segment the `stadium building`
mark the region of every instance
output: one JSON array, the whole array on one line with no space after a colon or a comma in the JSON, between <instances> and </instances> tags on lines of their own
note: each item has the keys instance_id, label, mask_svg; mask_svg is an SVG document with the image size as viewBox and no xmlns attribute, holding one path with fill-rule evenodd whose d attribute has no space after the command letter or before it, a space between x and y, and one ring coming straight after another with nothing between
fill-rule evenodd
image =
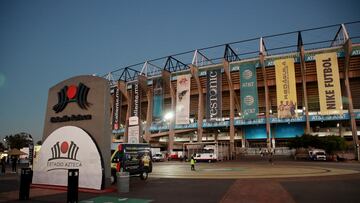
<instances>
[{"instance_id":1,"label":"stadium building","mask_svg":"<svg viewBox=\"0 0 360 203\"><path fill-rule=\"evenodd\" d=\"M244 148L273 147L274 148L286 146L288 141L305 133L322 136L335 135L343 137L354 143L354 149L358 144L360 112L360 22L352 22L338 25L334 25L245 40L194 50L133 65L116 70L106 75L111 84L113 142L127 142L131 143L148 142L153 146L160 147L169 151L182 150L186 143L218 142L228 146L230 157L234 157Z\"/></svg>"}]
</instances>

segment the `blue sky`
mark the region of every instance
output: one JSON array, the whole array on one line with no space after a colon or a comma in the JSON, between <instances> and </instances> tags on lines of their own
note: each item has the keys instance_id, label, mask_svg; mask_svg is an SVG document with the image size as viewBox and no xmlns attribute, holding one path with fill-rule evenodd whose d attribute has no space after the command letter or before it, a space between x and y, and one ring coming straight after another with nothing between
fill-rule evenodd
<instances>
[{"instance_id":1,"label":"blue sky","mask_svg":"<svg viewBox=\"0 0 360 203\"><path fill-rule=\"evenodd\" d=\"M280 1L232 1L228 0L218 1L171 1L167 0L161 1L119 1L67 0L60 1L54 0L0 0L0 140L6 135L24 132L31 133L36 140L40 140L42 136L48 89L55 84L72 76L86 74L104 74L115 69L150 59L203 47L267 35L327 25L360 20L359 1L311 0L297 1L288 0Z\"/></svg>"}]
</instances>

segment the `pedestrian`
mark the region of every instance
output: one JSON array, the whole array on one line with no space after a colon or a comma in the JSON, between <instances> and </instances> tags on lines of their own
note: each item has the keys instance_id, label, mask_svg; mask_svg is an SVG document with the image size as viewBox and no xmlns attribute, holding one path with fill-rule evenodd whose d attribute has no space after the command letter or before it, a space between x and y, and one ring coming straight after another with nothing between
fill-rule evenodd
<instances>
[{"instance_id":1,"label":"pedestrian","mask_svg":"<svg viewBox=\"0 0 360 203\"><path fill-rule=\"evenodd\" d=\"M149 152L145 152L142 158L143 170L144 171L148 172L150 167L150 157L148 153Z\"/></svg>"},{"instance_id":2,"label":"pedestrian","mask_svg":"<svg viewBox=\"0 0 360 203\"><path fill-rule=\"evenodd\" d=\"M6 163L5 158L4 156L1 160L1 173L5 175L6 169Z\"/></svg>"},{"instance_id":3,"label":"pedestrian","mask_svg":"<svg viewBox=\"0 0 360 203\"><path fill-rule=\"evenodd\" d=\"M191 170L194 171L195 171L195 160L193 156L192 156L190 161L191 165Z\"/></svg>"},{"instance_id":4,"label":"pedestrian","mask_svg":"<svg viewBox=\"0 0 360 203\"><path fill-rule=\"evenodd\" d=\"M12 161L12 172L16 173L17 171L17 160L18 162L17 156L13 156Z\"/></svg>"},{"instance_id":5,"label":"pedestrian","mask_svg":"<svg viewBox=\"0 0 360 203\"><path fill-rule=\"evenodd\" d=\"M272 166L273 164L273 150L271 149L270 148L268 154L269 158L268 156L269 160L269 162Z\"/></svg>"}]
</instances>

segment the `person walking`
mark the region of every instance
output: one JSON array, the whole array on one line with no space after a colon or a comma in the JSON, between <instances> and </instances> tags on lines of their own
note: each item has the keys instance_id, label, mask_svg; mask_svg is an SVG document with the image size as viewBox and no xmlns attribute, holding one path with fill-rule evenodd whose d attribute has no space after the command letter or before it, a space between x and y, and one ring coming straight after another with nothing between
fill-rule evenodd
<instances>
[{"instance_id":1,"label":"person walking","mask_svg":"<svg viewBox=\"0 0 360 203\"><path fill-rule=\"evenodd\" d=\"M4 156L1 160L1 173L5 175L6 169L6 163L5 158Z\"/></svg>"},{"instance_id":2,"label":"person walking","mask_svg":"<svg viewBox=\"0 0 360 203\"><path fill-rule=\"evenodd\" d=\"M143 168L144 171L148 172L150 167L150 157L148 153L146 151L142 158Z\"/></svg>"},{"instance_id":3,"label":"person walking","mask_svg":"<svg viewBox=\"0 0 360 203\"><path fill-rule=\"evenodd\" d=\"M12 172L16 173L17 171L17 162L18 160L16 156L13 156L12 161Z\"/></svg>"},{"instance_id":4,"label":"person walking","mask_svg":"<svg viewBox=\"0 0 360 203\"><path fill-rule=\"evenodd\" d=\"M195 160L193 156L192 156L190 161L191 165L191 171L195 171Z\"/></svg>"},{"instance_id":5,"label":"person walking","mask_svg":"<svg viewBox=\"0 0 360 203\"><path fill-rule=\"evenodd\" d=\"M269 162L272 166L273 164L273 158L274 152L272 148L270 148L268 154L269 158L268 156L269 160Z\"/></svg>"}]
</instances>

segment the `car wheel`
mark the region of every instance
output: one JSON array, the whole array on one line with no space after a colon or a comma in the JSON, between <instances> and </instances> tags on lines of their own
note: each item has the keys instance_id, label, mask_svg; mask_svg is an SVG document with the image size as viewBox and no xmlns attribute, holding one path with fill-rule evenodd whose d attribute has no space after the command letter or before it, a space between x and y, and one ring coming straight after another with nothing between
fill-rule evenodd
<instances>
[{"instance_id":1,"label":"car wheel","mask_svg":"<svg viewBox=\"0 0 360 203\"><path fill-rule=\"evenodd\" d=\"M148 173L145 171L143 171L140 175L141 180L146 180L148 177Z\"/></svg>"},{"instance_id":2,"label":"car wheel","mask_svg":"<svg viewBox=\"0 0 360 203\"><path fill-rule=\"evenodd\" d=\"M213 161L209 160L207 161L210 163Z\"/></svg>"}]
</instances>

